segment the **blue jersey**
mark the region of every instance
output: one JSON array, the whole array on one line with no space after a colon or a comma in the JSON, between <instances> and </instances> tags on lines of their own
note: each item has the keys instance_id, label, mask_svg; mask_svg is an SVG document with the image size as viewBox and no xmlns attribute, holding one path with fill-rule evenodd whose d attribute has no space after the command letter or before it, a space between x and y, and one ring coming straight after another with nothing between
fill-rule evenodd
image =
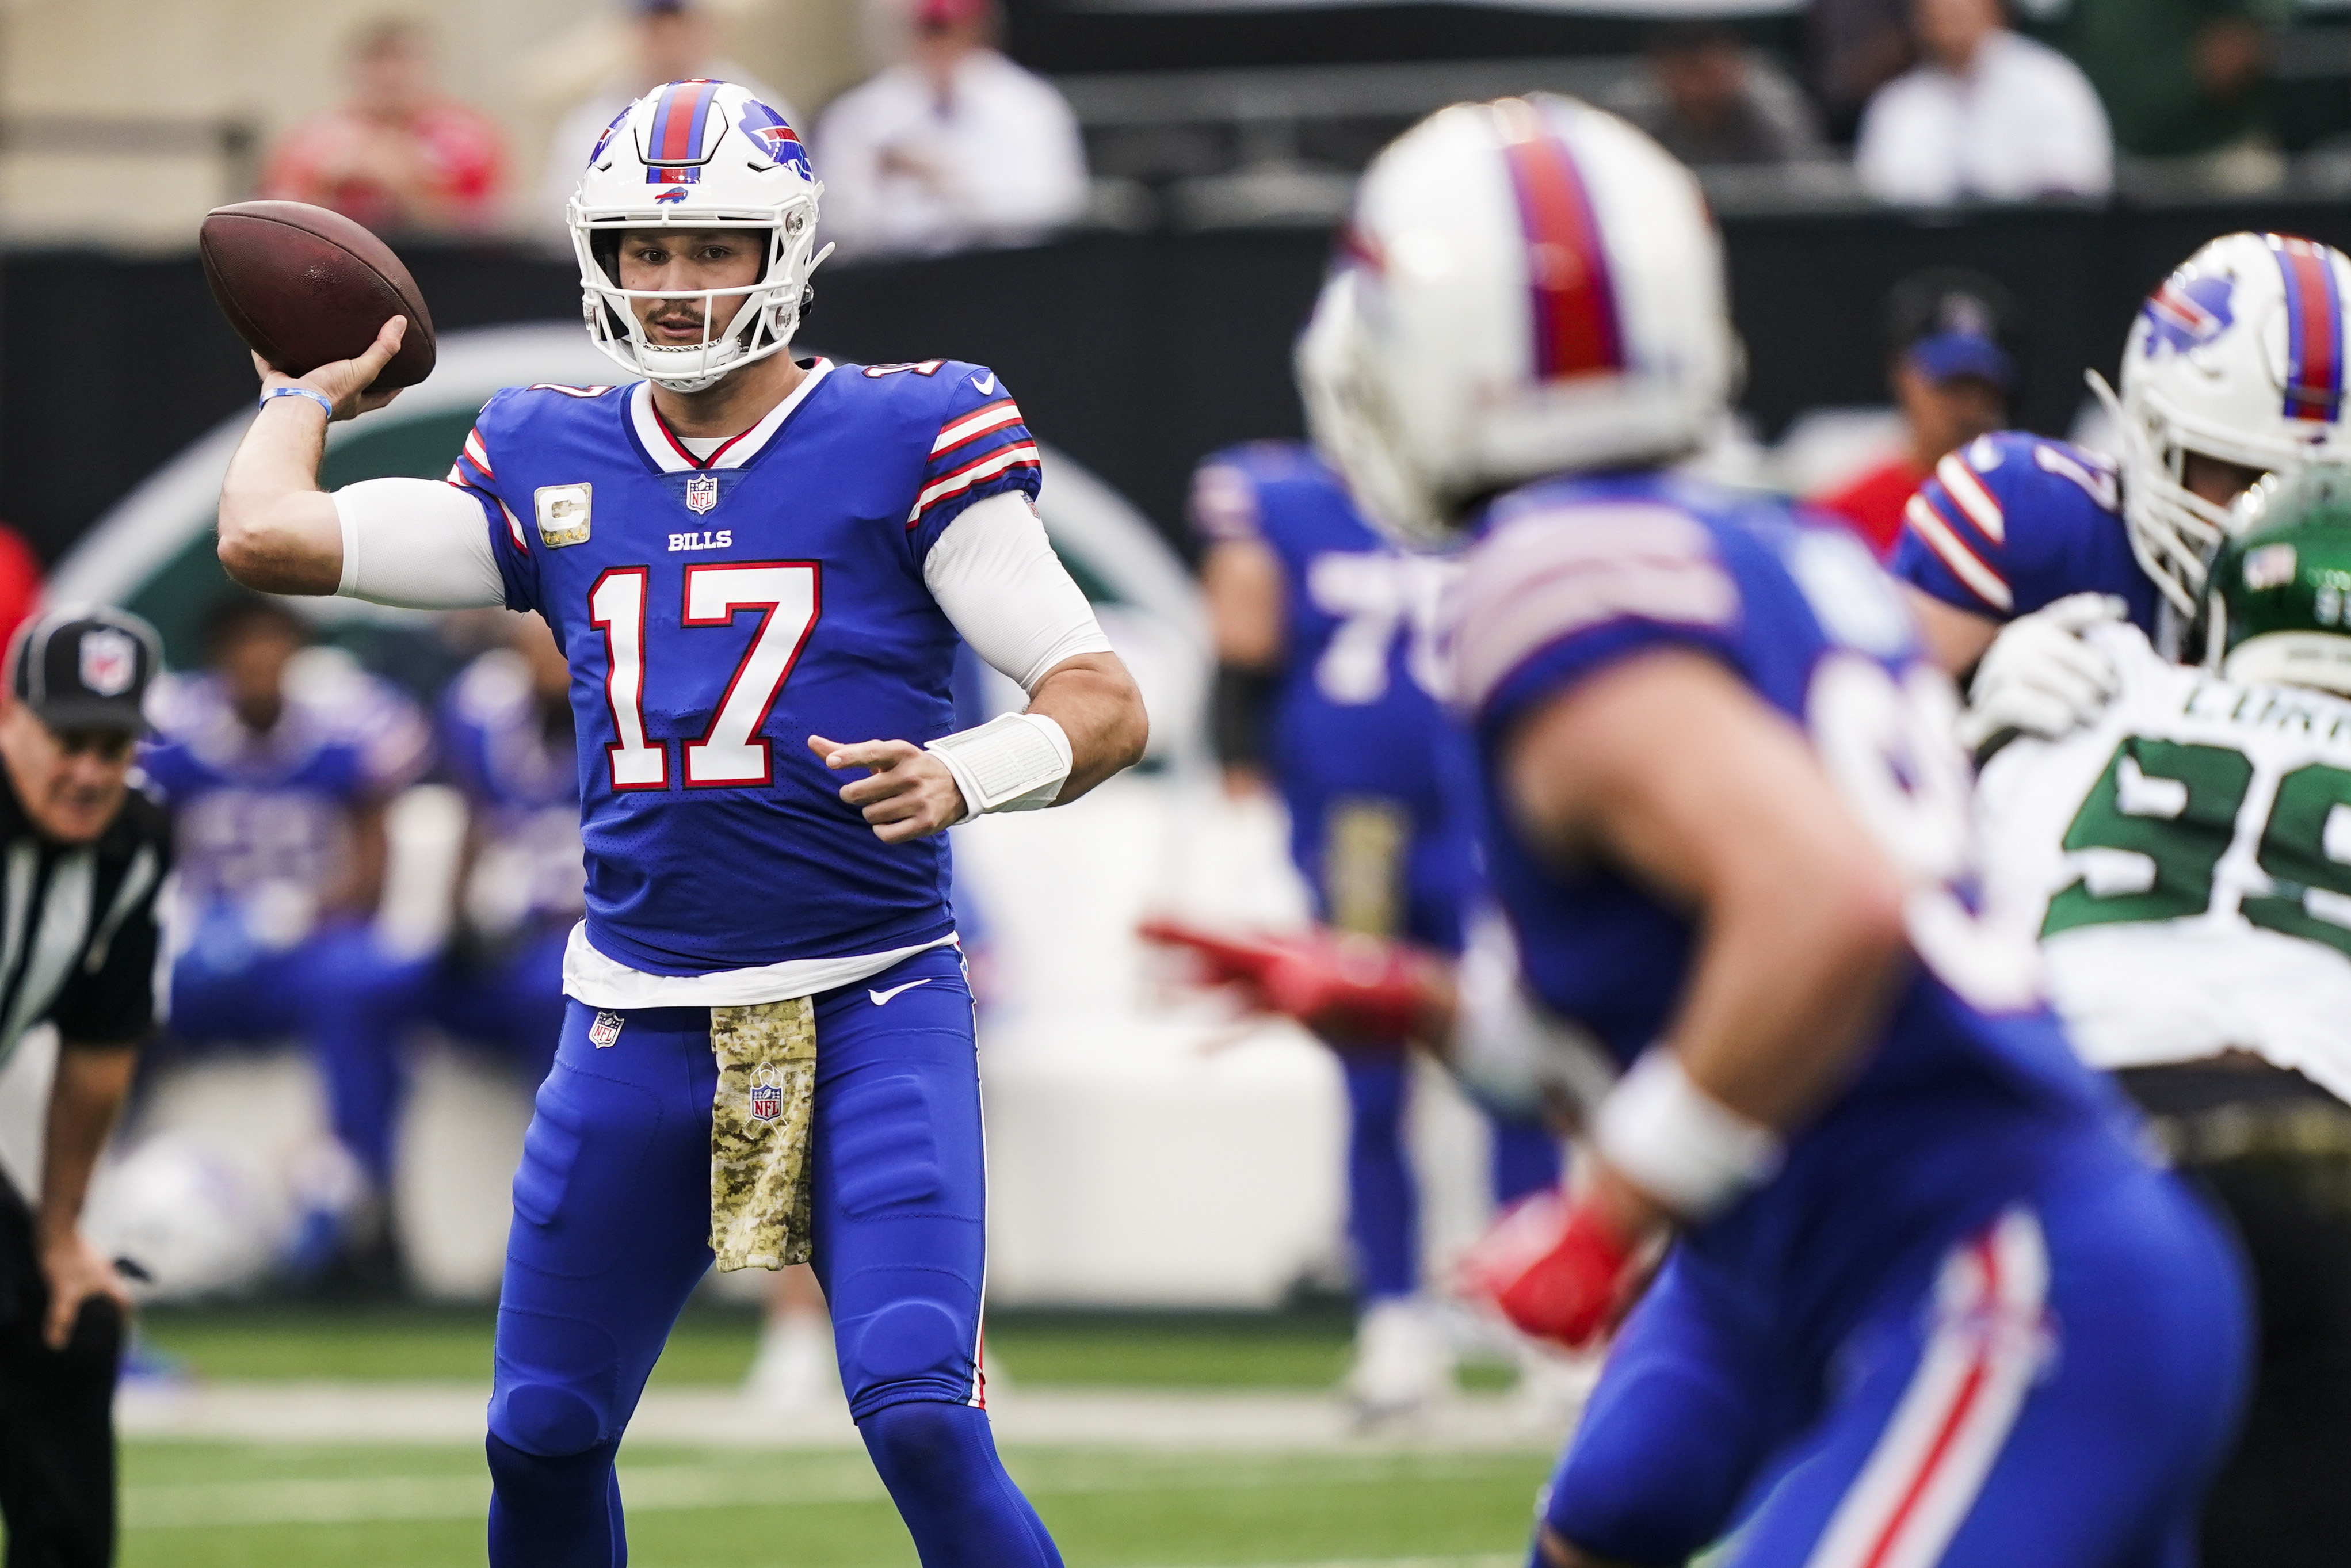
<instances>
[{"instance_id":1,"label":"blue jersey","mask_svg":"<svg viewBox=\"0 0 2351 1568\"><path fill-rule=\"evenodd\" d=\"M486 934L503 935L528 924L573 923L584 910L583 862L580 827L578 765L569 709L552 731L532 687L528 665L519 654L501 648L483 654L461 672L444 695L440 715L443 754L452 778L468 800L477 850L473 874L464 894L468 919Z\"/></svg>"},{"instance_id":2,"label":"blue jersey","mask_svg":"<svg viewBox=\"0 0 2351 1568\"><path fill-rule=\"evenodd\" d=\"M2128 605L2131 621L2156 636L2160 591L2135 559L2120 505L2118 476L2110 460L2077 446L2015 431L1985 435L1944 458L1911 501L1889 569L1895 576L1956 609L2004 622L2074 592L2098 591L2117 595Z\"/></svg>"},{"instance_id":3,"label":"blue jersey","mask_svg":"<svg viewBox=\"0 0 2351 1568\"><path fill-rule=\"evenodd\" d=\"M1691 1266L1719 1271L1814 1352L1834 1343L1887 1266L1950 1239L2025 1190L2074 1138L2103 1135L2112 1101L2073 1054L2036 993L2032 955L2020 936L1973 921L1966 882L1968 771L1949 735L1954 703L1946 679L1919 662L1909 619L1865 550L1842 530L1802 526L1786 505L1647 476L1540 483L1498 501L1464 585L1455 649L1461 692L1489 762L1520 720L1622 659L1665 645L1696 649L1717 658L1764 702L1809 731L1827 772L1917 882L1908 904L1918 965L1851 1085L1794 1137L1782 1175L1687 1238ZM1516 838L1489 781L1488 873L1518 936L1526 982L1552 1009L1589 1025L1618 1062L1628 1064L1667 1028L1686 986L1696 935L1689 915L1601 862L1568 870Z\"/></svg>"},{"instance_id":4,"label":"blue jersey","mask_svg":"<svg viewBox=\"0 0 2351 1568\"><path fill-rule=\"evenodd\" d=\"M1473 876L1475 806L1473 767L1466 735L1444 710L1437 632L1444 597L1458 575L1458 563L1408 555L1385 543L1361 517L1338 478L1309 447L1266 441L1228 449L1206 459L1195 476L1195 524L1210 539L1260 541L1277 556L1283 576L1284 661L1270 717L1269 762L1291 819L1293 857L1311 884L1322 918L1333 918L1333 877L1344 886L1353 873L1328 862L1332 854L1377 853L1385 836L1364 813L1393 810L1408 906L1395 926L1425 940L1458 946L1457 909Z\"/></svg>"},{"instance_id":5,"label":"blue jersey","mask_svg":"<svg viewBox=\"0 0 2351 1568\"><path fill-rule=\"evenodd\" d=\"M350 811L383 800L417 779L431 759L431 733L417 706L386 682L329 664L300 669L288 680L280 718L267 733L256 734L238 718L216 677L201 675L171 681L159 695L157 732L141 763L173 813L182 894L200 905L235 905L269 935L290 942L305 933L317 901L343 872Z\"/></svg>"},{"instance_id":6,"label":"blue jersey","mask_svg":"<svg viewBox=\"0 0 2351 1568\"><path fill-rule=\"evenodd\" d=\"M952 729L949 678L958 635L925 585L924 559L947 524L973 501L1001 491L1037 492L1039 463L1018 407L984 367L939 361L864 367L817 361L809 380L759 424L702 459L662 424L644 382L622 389L540 386L500 392L484 409L452 476L483 501L511 608L540 612L571 664L587 873L587 938L603 955L643 972L677 976L884 952L945 938L951 931L944 841L884 845L837 792L844 782L807 749L806 739L931 741Z\"/></svg>"}]
</instances>

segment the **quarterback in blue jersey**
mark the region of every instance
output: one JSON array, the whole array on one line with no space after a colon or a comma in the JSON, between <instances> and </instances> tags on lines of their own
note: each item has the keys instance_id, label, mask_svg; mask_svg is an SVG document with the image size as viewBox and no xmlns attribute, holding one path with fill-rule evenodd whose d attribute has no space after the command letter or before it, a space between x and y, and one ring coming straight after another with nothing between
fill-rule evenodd
<instances>
[{"instance_id":1,"label":"quarterback in blue jersey","mask_svg":"<svg viewBox=\"0 0 2351 1568\"><path fill-rule=\"evenodd\" d=\"M1322 923L1350 935L1408 940L1448 954L1460 951L1464 904L1474 894L1476 801L1467 736L1442 711L1436 625L1451 566L1395 549L1363 521L1336 476L1305 445L1263 441L1210 455L1196 473L1191 507L1195 528L1207 546L1201 570L1219 650L1217 743L1228 772L1265 769L1289 812L1291 854ZM1347 1159L1348 1227L1364 1302L1348 1392L1368 1416L1408 1409L1436 1396L1449 1379L1440 1325L1420 1300L1418 1201L1405 1139L1410 1066L1399 1041L1339 1041L1351 1118ZM1492 1121L1492 1194L1506 1204L1558 1180L1558 1144L1540 1124L1499 1118Z\"/></svg>"},{"instance_id":2,"label":"quarterback in blue jersey","mask_svg":"<svg viewBox=\"0 0 2351 1568\"><path fill-rule=\"evenodd\" d=\"M431 729L412 701L380 679L330 665L302 680L289 671L310 632L285 606L241 593L213 609L204 632L206 673L165 684L158 694L158 730L141 764L170 808L180 860L178 891L189 935L172 969L171 1030L192 1043L299 1036L324 1080L331 1126L379 1198L388 1191L400 1082L399 1032L416 1015L430 973L429 956L392 951L373 929L386 864L384 810L392 797L421 776L432 758ZM381 1253L371 1202L362 1205L344 1242ZM314 1216L306 1246L332 1244L338 1216Z\"/></svg>"},{"instance_id":3,"label":"quarterback in blue jersey","mask_svg":"<svg viewBox=\"0 0 2351 1568\"><path fill-rule=\"evenodd\" d=\"M368 388L402 333L396 318L364 356L293 379L276 373L223 487L221 558L252 586L441 607L499 604L541 615L569 660L587 865L586 914L565 955L566 1019L517 1170L489 1413L491 1563L604 1566L626 1560L614 1452L671 1322L705 1270L813 1261L829 1302L850 1410L925 1563L1057 1564L1053 1543L996 1458L978 1363L985 1207L973 1019L950 915L943 829L975 813L1064 803L1138 758L1146 735L1140 698L1033 513L1040 462L1016 403L987 368L948 361L864 367L789 356L816 253L817 185L791 127L737 86L689 80L640 99L600 138L569 212L590 338L639 381L614 387L533 386L500 392L484 409L447 483L379 479L323 495L314 479L325 423L381 403ZM959 638L1029 694L1026 712L954 730L948 677Z\"/></svg>"},{"instance_id":4,"label":"quarterback in blue jersey","mask_svg":"<svg viewBox=\"0 0 2351 1568\"><path fill-rule=\"evenodd\" d=\"M2351 411L2345 404L2346 354L2351 351L2351 260L2331 247L2291 235L2230 234L2203 246L2146 299L2124 349L2118 393L2094 374L2090 382L2114 418L2121 464L2075 445L2017 432L1988 435L1945 457L1911 501L1890 569L1906 584L1936 661L1955 673L1976 664L2002 625L2080 592L2113 596L2118 612L2174 655L2198 612L2207 563L2229 530L2229 505L2262 476L2351 454Z\"/></svg>"},{"instance_id":5,"label":"quarterback in blue jersey","mask_svg":"<svg viewBox=\"0 0 2351 1568\"><path fill-rule=\"evenodd\" d=\"M1529 1074L1587 1107L1588 1170L1570 1192L1520 1207L1477 1250L1470 1275L1520 1325L1573 1343L1592 1339L1638 1293L1543 1506L1537 1563L1678 1563L1737 1527L1726 1560L1756 1568L2016 1563L2084 1568L2187 1562L2199 1495L2228 1437L2243 1376L2244 1309L2234 1260L2203 1211L2137 1151L2117 1101L2072 1057L2018 937L1971 911L1967 766L1952 739L1949 684L1921 658L1901 600L1855 541L1786 507L1674 478L1664 466L1699 445L1725 412L1735 361L1718 243L1695 180L1636 131L1581 103L1541 97L1445 110L1374 160L1303 352L1317 437L1384 530L1436 548L1475 537L1451 633L1456 698L1472 719L1487 804L1487 868L1521 956L1510 1002L1479 1017L1465 983L1459 1029L1513 1032Z\"/></svg>"}]
</instances>

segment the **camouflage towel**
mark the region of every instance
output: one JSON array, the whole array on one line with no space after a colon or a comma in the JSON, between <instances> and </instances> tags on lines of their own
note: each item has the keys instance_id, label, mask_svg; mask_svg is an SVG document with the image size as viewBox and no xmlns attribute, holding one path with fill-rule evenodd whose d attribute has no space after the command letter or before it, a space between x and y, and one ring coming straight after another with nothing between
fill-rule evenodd
<instances>
[{"instance_id":1,"label":"camouflage towel","mask_svg":"<svg viewBox=\"0 0 2351 1568\"><path fill-rule=\"evenodd\" d=\"M811 1173L809 1159L817 1051L812 999L800 998L751 1006L711 1009L711 1037L719 1073L712 1108L710 1243L719 1270L731 1271L755 1266L773 1270L810 1259Z\"/></svg>"}]
</instances>

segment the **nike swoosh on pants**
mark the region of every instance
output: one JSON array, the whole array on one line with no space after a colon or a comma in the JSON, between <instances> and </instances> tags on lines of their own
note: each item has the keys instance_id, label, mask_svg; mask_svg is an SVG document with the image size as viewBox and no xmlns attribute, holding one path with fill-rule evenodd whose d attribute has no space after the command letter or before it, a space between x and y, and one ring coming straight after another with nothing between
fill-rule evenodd
<instances>
[{"instance_id":1,"label":"nike swoosh on pants","mask_svg":"<svg viewBox=\"0 0 2351 1568\"><path fill-rule=\"evenodd\" d=\"M869 996L873 1005L882 1006L903 992L929 982L930 977L926 977L884 990L869 989Z\"/></svg>"}]
</instances>

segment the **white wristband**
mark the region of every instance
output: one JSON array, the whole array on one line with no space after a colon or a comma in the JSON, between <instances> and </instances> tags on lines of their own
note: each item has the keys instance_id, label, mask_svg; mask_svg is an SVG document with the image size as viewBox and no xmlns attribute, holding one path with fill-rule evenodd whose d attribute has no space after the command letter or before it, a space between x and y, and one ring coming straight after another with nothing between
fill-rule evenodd
<instances>
[{"instance_id":1,"label":"white wristband","mask_svg":"<svg viewBox=\"0 0 2351 1568\"><path fill-rule=\"evenodd\" d=\"M925 747L938 756L954 776L966 803L965 821L985 812L1038 810L1054 805L1072 766L1073 753L1066 735L1057 722L1043 714L1004 714L986 724L932 741Z\"/></svg>"},{"instance_id":2,"label":"white wristband","mask_svg":"<svg viewBox=\"0 0 2351 1568\"><path fill-rule=\"evenodd\" d=\"M1654 1046L1638 1060L1600 1107L1593 1123L1593 1144L1597 1152L1626 1177L1687 1219L1704 1219L1778 1173L1785 1154L1777 1133L1727 1108L1690 1082L1671 1050Z\"/></svg>"}]
</instances>

